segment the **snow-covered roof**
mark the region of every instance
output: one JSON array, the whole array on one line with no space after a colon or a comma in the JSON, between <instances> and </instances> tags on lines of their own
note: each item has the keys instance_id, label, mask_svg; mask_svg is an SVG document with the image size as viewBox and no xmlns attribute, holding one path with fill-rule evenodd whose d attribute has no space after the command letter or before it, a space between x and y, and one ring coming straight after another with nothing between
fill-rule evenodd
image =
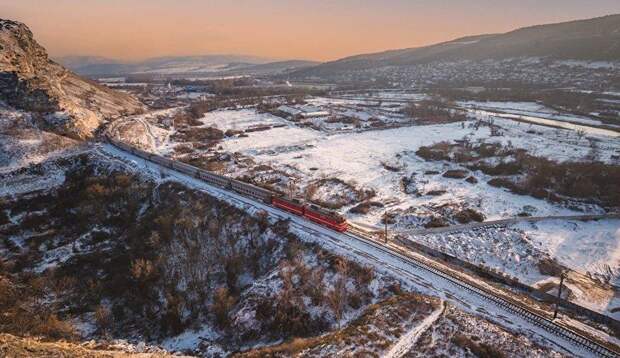
<instances>
[{"instance_id":1,"label":"snow-covered roof","mask_svg":"<svg viewBox=\"0 0 620 358\"><path fill-rule=\"evenodd\" d=\"M301 115L304 117L309 117L326 116L330 113L320 108L312 106L294 107L286 105L283 105L277 108L279 111L293 115Z\"/></svg>"},{"instance_id":2,"label":"snow-covered roof","mask_svg":"<svg viewBox=\"0 0 620 358\"><path fill-rule=\"evenodd\" d=\"M283 106L279 106L278 109L279 111L293 115L296 115L302 113L302 110L301 110L297 108L286 105L281 105Z\"/></svg>"}]
</instances>

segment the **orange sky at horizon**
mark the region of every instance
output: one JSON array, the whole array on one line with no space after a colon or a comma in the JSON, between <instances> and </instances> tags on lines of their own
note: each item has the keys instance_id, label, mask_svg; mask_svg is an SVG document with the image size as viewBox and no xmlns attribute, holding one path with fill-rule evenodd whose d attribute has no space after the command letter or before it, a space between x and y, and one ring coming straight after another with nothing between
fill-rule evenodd
<instances>
[{"instance_id":1,"label":"orange sky at horizon","mask_svg":"<svg viewBox=\"0 0 620 358\"><path fill-rule=\"evenodd\" d=\"M356 54L425 45L469 35L507 31L524 26L620 13L620 0L587 1L571 0L548 0L541 4L534 0L511 1L503 0L408 0L342 0L338 1L316 0L283 1L273 0L201 1L197 0L0 0L0 17L22 21L30 27L36 38L53 56L90 55L131 60L160 56L216 54L246 54L278 59L300 58L325 61Z\"/></svg>"}]
</instances>

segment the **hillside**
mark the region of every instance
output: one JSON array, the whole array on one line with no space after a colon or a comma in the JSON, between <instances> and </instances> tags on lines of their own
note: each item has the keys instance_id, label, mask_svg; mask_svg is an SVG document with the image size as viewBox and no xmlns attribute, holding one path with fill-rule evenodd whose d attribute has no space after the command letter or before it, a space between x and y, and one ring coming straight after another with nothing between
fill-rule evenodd
<instances>
[{"instance_id":1,"label":"hillside","mask_svg":"<svg viewBox=\"0 0 620 358\"><path fill-rule=\"evenodd\" d=\"M318 62L302 60L296 60L274 61L269 59L251 56L237 55L207 55L205 56L176 56L154 58L136 62L129 62L99 57L83 56L71 56L59 58L58 61L70 69L81 75L88 76L112 76L149 73L147 74L177 75L189 74L196 75L212 75L216 74L229 75L252 74L270 74L290 71L317 65Z\"/></svg>"},{"instance_id":2,"label":"hillside","mask_svg":"<svg viewBox=\"0 0 620 358\"><path fill-rule=\"evenodd\" d=\"M77 139L84 139L92 136L95 130L105 121L125 115L141 112L144 107L138 100L127 94L116 92L82 78L50 60L45 49L39 45L26 25L9 20L0 20L0 100L16 108L35 113L40 124L51 131Z\"/></svg>"},{"instance_id":3,"label":"hillside","mask_svg":"<svg viewBox=\"0 0 620 358\"><path fill-rule=\"evenodd\" d=\"M78 344L61 341L55 342L47 342L39 339L18 337L13 335L0 333L0 354L4 357L35 357L39 358L56 357L78 357L101 358L160 358L171 357L173 356L162 350L152 349L155 352L139 350L136 352L136 347L129 345L100 346L96 344ZM181 357L178 354L174 357Z\"/></svg>"},{"instance_id":4,"label":"hillside","mask_svg":"<svg viewBox=\"0 0 620 358\"><path fill-rule=\"evenodd\" d=\"M620 61L620 15L611 15L598 18L522 28L506 33L465 37L451 41L423 47L388 51L377 53L354 56L323 64L297 73L306 76L323 76L344 71L369 69L390 66L408 66L438 62L468 60L477 61L488 59L505 59L521 57L547 57L557 59L568 59L590 61Z\"/></svg>"}]
</instances>

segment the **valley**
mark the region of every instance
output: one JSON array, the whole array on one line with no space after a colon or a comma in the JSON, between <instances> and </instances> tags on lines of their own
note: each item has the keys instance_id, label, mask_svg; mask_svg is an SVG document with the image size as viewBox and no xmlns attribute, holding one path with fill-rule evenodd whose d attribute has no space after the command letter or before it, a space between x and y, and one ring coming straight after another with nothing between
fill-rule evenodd
<instances>
[{"instance_id":1,"label":"valley","mask_svg":"<svg viewBox=\"0 0 620 358\"><path fill-rule=\"evenodd\" d=\"M0 19L0 311L0 356L125 356L274 357L303 356L616 357L620 351L620 62L616 49L619 14L588 20L521 29L508 33L467 38L425 47L358 56L323 63L236 55L160 57L131 63L95 57L62 57L67 69L50 59L24 23ZM575 33L592 41L579 40L587 54L571 45ZM543 49L535 44L542 38L554 45ZM277 206L275 198L293 206ZM320 220L307 212L321 213Z\"/></svg>"}]
</instances>

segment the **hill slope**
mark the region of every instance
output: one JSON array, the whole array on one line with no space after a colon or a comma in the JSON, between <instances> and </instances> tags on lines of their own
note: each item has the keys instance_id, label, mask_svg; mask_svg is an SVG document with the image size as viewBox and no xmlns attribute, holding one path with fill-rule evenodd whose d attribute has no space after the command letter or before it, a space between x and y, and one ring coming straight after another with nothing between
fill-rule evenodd
<instances>
[{"instance_id":1,"label":"hill slope","mask_svg":"<svg viewBox=\"0 0 620 358\"><path fill-rule=\"evenodd\" d=\"M326 75L343 71L369 69L390 66L405 66L445 61L467 60L502 59L521 57L548 57L556 59L570 59L592 61L620 61L620 14L591 19L528 27L502 34L495 34L466 37L447 42L424 47L389 51L379 53L360 55L341 59L297 72L302 75Z\"/></svg>"},{"instance_id":2,"label":"hill slope","mask_svg":"<svg viewBox=\"0 0 620 358\"><path fill-rule=\"evenodd\" d=\"M206 56L185 56L155 58L133 63L98 57L80 56L63 57L58 59L63 65L79 74L87 76L126 75L141 73L172 75L181 75L185 74L200 75L217 73L226 75L249 74L264 74L279 73L309 67L319 64L319 62L300 60L290 60L273 62L269 59L251 56L235 55L208 55Z\"/></svg>"},{"instance_id":3,"label":"hill slope","mask_svg":"<svg viewBox=\"0 0 620 358\"><path fill-rule=\"evenodd\" d=\"M114 91L84 79L67 70L49 59L45 49L34 40L32 32L22 23L0 19L0 100L14 107L39 114L45 126L56 132L73 138L82 139L92 136L94 132L104 121L123 115L136 113L143 110L143 105L132 96Z\"/></svg>"}]
</instances>

